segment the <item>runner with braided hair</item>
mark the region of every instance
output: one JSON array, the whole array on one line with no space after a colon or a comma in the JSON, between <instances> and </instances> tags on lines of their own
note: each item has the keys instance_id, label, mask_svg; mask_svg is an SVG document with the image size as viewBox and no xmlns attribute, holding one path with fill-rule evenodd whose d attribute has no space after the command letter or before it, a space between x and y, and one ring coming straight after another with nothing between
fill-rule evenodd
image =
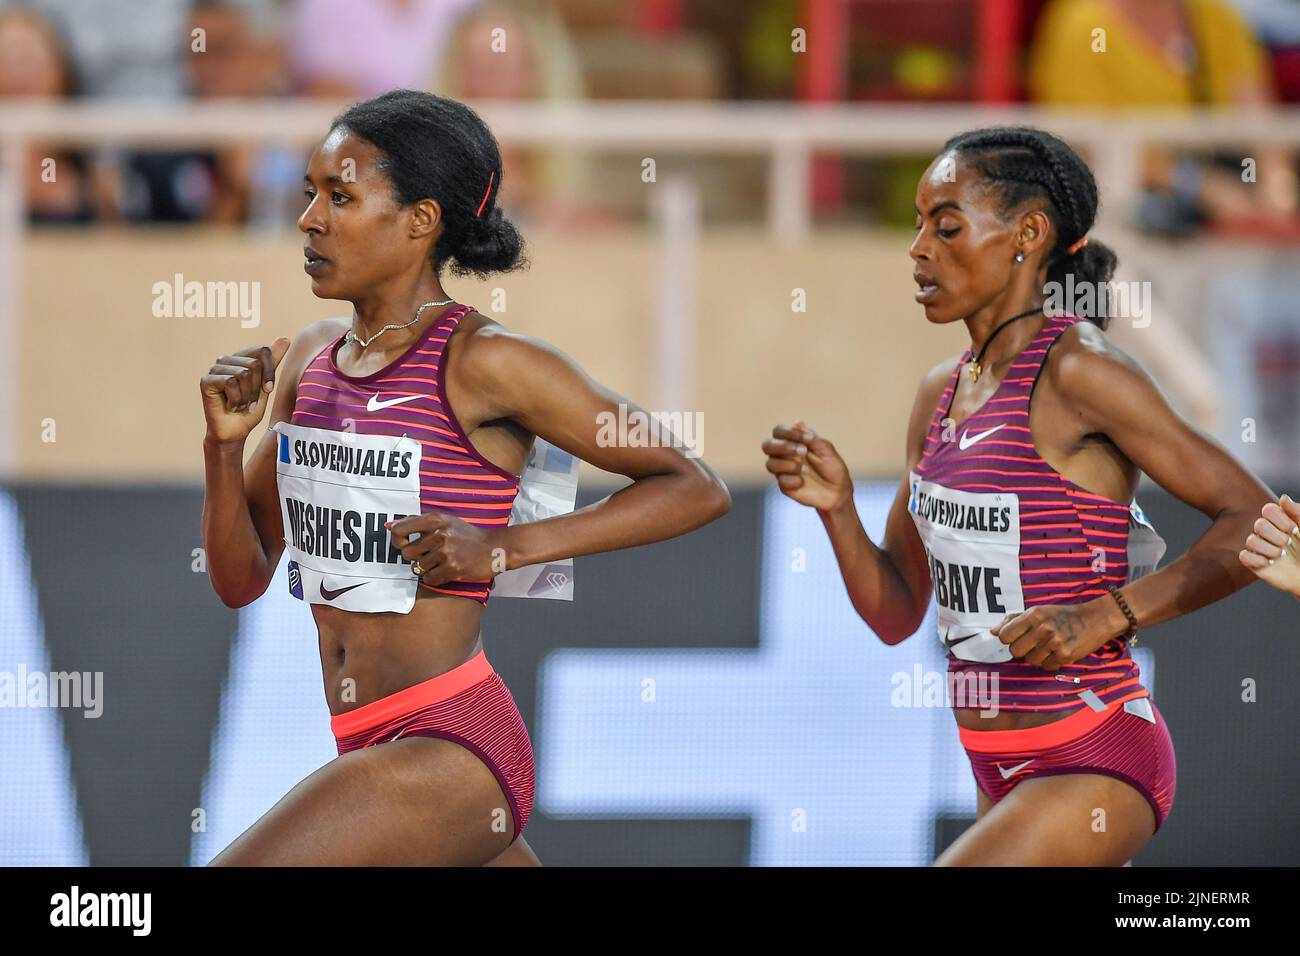
<instances>
[{"instance_id":1,"label":"runner with braided hair","mask_svg":"<svg viewBox=\"0 0 1300 956\"><path fill-rule=\"evenodd\" d=\"M936 324L964 323L972 346L924 375L909 419L904 476L879 547L868 538L854 507L852 476L831 442L801 422L777 427L763 444L769 470L786 496L819 510L855 610L886 644L897 644L918 630L934 597L949 664L954 716L978 784L978 821L938 858L938 865L1119 865L1131 860L1166 820L1174 800L1176 767L1171 737L1128 649L1138 629L1174 619L1231 594L1253 579L1236 554L1271 492L1212 439L1175 413L1151 378L1103 334L1108 319L1044 314L1047 283L1105 284L1114 271L1116 254L1088 236L1098 210L1098 185L1084 161L1062 140L1034 128L990 128L951 138L924 174L916 192L917 234L910 251L927 321ZM1213 522L1185 553L1155 572L1163 545L1132 498L1142 472ZM993 706L960 695L980 686L994 688Z\"/></svg>"}]
</instances>

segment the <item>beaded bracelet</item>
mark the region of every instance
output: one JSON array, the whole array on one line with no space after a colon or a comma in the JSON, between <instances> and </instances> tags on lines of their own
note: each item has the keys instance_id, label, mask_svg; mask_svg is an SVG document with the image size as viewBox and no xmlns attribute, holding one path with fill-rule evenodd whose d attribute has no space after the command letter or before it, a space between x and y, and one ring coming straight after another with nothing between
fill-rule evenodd
<instances>
[{"instance_id":1,"label":"beaded bracelet","mask_svg":"<svg viewBox=\"0 0 1300 956\"><path fill-rule=\"evenodd\" d=\"M1137 640L1138 623L1136 617L1118 588L1112 586L1107 589L1119 606L1130 624L1130 628L1121 636L1129 641L1130 646L1136 646Z\"/></svg>"}]
</instances>

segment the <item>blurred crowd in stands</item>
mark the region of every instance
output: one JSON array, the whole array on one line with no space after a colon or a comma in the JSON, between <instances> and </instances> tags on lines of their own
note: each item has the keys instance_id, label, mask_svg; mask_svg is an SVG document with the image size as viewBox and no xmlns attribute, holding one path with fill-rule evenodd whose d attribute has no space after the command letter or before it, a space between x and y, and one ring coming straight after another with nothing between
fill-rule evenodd
<instances>
[{"instance_id":1,"label":"blurred crowd in stands","mask_svg":"<svg viewBox=\"0 0 1300 956\"><path fill-rule=\"evenodd\" d=\"M428 89L470 101L826 99L806 81L807 60L791 50L791 30L824 20L817 7L836 6L845 26L831 87L840 101L970 102L977 94L979 0L449 0L0 0L0 97L158 100L318 97L340 104L397 87ZM1300 2L1284 0L999 0L1013 43L1015 87L1008 98L1050 105L1100 107L1241 107L1300 102ZM27 202L32 223L126 222L292 224L305 156L301 150L250 145L163 151L111 148L82 151L32 143ZM1262 145L1248 152L1259 163L1255 183L1242 183L1239 155L1150 150L1142 172L1147 197L1134 215L1151 232L1177 236L1215 229L1294 235L1297 206L1295 151ZM503 203L519 220L590 224L627 215L634 202L621 202L611 159L561 150L521 150L505 145ZM848 160L829 198L818 196L819 217L886 222L910 221L917 161ZM690 165L703 180L711 214L755 217L763 195L764 165L732 159ZM43 176L43 158L56 161L58 177ZM1096 29L1105 30L1105 54L1095 50Z\"/></svg>"}]
</instances>

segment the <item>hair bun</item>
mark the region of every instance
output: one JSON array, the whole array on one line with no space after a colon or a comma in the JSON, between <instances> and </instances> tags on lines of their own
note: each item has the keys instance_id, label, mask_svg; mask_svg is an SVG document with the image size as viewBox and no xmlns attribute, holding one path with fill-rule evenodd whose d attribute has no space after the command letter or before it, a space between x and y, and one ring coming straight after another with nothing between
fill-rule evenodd
<instances>
[{"instance_id":1,"label":"hair bun","mask_svg":"<svg viewBox=\"0 0 1300 956\"><path fill-rule=\"evenodd\" d=\"M527 265L523 238L513 223L507 219L499 208L495 207L481 217L470 217L455 246L447 250L447 257L451 260L450 271L459 276L473 275L483 279L496 272L506 271Z\"/></svg>"}]
</instances>

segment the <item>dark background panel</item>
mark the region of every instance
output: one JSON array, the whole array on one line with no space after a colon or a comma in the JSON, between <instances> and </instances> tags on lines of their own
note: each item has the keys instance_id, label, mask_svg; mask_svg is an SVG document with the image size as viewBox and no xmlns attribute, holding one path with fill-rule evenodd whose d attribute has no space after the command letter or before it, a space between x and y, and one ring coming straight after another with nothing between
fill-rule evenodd
<instances>
[{"instance_id":1,"label":"dark background panel","mask_svg":"<svg viewBox=\"0 0 1300 956\"><path fill-rule=\"evenodd\" d=\"M192 570L192 550L201 546L202 489L183 487L94 488L24 485L9 488L18 502L53 670L103 671L106 703L102 717L86 720L76 711L61 712L92 865L185 865L189 858L191 813L198 806L239 613L220 604L205 574ZM729 519L682 538L621 552L578 558L575 602L501 599L491 603L482 626L489 657L512 691L529 728L536 728L537 673L543 656L559 647L689 647L753 645L757 640L757 557L761 495L737 499ZM746 828L716 821L658 820L631 829L646 835L646 859L681 853L685 860L741 865L747 860ZM607 828L588 822L551 821L536 811L529 820L528 839L550 863L610 862L615 843L587 838ZM583 489L578 506L598 500L613 489Z\"/></svg>"},{"instance_id":2,"label":"dark background panel","mask_svg":"<svg viewBox=\"0 0 1300 956\"><path fill-rule=\"evenodd\" d=\"M53 671L104 672L104 712L99 718L85 719L78 710L61 712L92 865L184 864L189 856L191 814L199 801L238 614L220 603L204 574L192 570L193 550L200 547L201 489L168 487L118 488L21 486L12 489L20 509Z\"/></svg>"},{"instance_id":3,"label":"dark background panel","mask_svg":"<svg viewBox=\"0 0 1300 956\"><path fill-rule=\"evenodd\" d=\"M575 559L574 602L504 599L491 601L484 618L483 642L491 661L509 687L531 732L537 760L541 760L547 742L539 736L537 680L543 658L553 650L570 647L632 648L755 647L758 639L758 586L762 493L733 490L732 510L726 517L691 534L652 545ZM637 860L740 866L748 861L748 826L738 828L728 821L656 820L621 831L628 821L556 820L535 808L527 827L527 840L546 865L633 863ZM579 508L604 497L611 489L580 489Z\"/></svg>"},{"instance_id":4,"label":"dark background panel","mask_svg":"<svg viewBox=\"0 0 1300 956\"><path fill-rule=\"evenodd\" d=\"M53 670L104 671L105 713L95 721L65 710L64 728L93 864L184 864L188 861L190 814L198 803L239 613L221 606L204 575L190 569L198 546L202 489L183 487L109 488L23 485L12 488L22 515ZM1178 865L1283 864L1300 863L1300 829L1294 796L1300 783L1295 741L1300 698L1295 689L1300 653L1300 602L1256 583L1223 602L1143 632L1141 638L1157 655L1156 695L1177 747L1178 789L1173 815L1137 863ZM729 516L683 539L577 560L575 602L494 600L484 620L484 638L490 659L511 688L542 756L547 742L537 736L537 673L545 654L565 647L756 647L763 490L735 487ZM728 819L552 819L535 810L528 827L528 840L547 864L670 863L741 865L748 861L749 823ZM1184 550L1210 522L1158 490L1142 490L1139 500L1170 546L1165 563ZM936 843L940 848L965 825L957 818L935 821ZM1242 680L1256 680L1258 702L1242 702ZM578 503L595 501L611 489L585 489Z\"/></svg>"}]
</instances>

